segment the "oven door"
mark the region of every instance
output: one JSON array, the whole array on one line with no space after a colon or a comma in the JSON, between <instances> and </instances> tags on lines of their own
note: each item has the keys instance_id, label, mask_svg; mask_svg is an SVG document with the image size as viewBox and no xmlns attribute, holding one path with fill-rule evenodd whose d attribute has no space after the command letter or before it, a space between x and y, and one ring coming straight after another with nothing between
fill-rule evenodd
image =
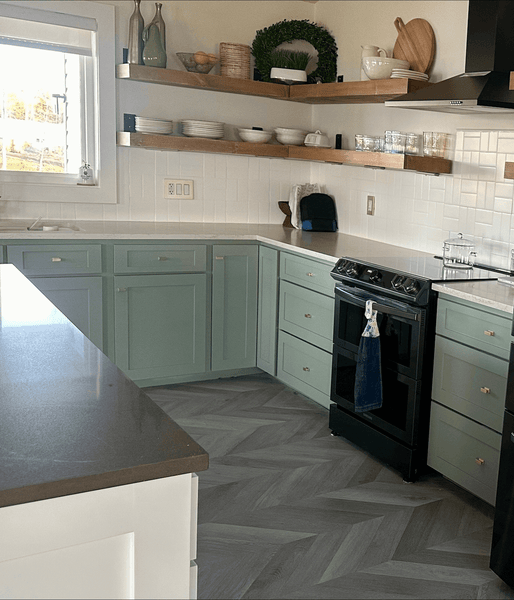
<instances>
[{"instance_id":1,"label":"oven door","mask_svg":"<svg viewBox=\"0 0 514 600\"><path fill-rule=\"evenodd\" d=\"M381 408L366 412L355 413L354 406L354 388L358 354L334 344L333 351L331 394L331 400L360 420L369 423L378 429L411 446L415 446L418 438L418 428L421 403L421 381L410 378L392 369L382 366L382 378L383 404Z\"/></svg>"},{"instance_id":2,"label":"oven door","mask_svg":"<svg viewBox=\"0 0 514 600\"><path fill-rule=\"evenodd\" d=\"M426 309L381 296L359 288L354 288L338 283L335 290L334 344L357 354L361 336L366 324L365 309L366 301L372 299L373 309L377 311L377 321L380 333L381 354L383 369L390 369L412 379L420 379L422 371L426 322Z\"/></svg>"}]
</instances>

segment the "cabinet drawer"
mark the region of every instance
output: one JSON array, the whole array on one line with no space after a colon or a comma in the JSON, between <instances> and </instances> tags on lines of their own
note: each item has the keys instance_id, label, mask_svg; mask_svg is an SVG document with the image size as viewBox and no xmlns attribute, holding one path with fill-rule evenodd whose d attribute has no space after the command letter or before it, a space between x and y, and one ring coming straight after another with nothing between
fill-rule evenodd
<instances>
[{"instance_id":1,"label":"cabinet drawer","mask_svg":"<svg viewBox=\"0 0 514 600\"><path fill-rule=\"evenodd\" d=\"M510 337L512 317L506 315L505 317L483 308L476 308L442 298L438 300L436 333L498 356L506 360L509 360Z\"/></svg>"},{"instance_id":2,"label":"cabinet drawer","mask_svg":"<svg viewBox=\"0 0 514 600\"><path fill-rule=\"evenodd\" d=\"M432 398L454 410L498 432L502 431L508 368L508 362L501 359L468 347L448 339L437 336L435 352Z\"/></svg>"},{"instance_id":3,"label":"cabinet drawer","mask_svg":"<svg viewBox=\"0 0 514 600\"><path fill-rule=\"evenodd\" d=\"M332 355L284 332L279 331L279 340L277 377L282 381L328 409L330 391Z\"/></svg>"},{"instance_id":4,"label":"cabinet drawer","mask_svg":"<svg viewBox=\"0 0 514 600\"><path fill-rule=\"evenodd\" d=\"M327 264L319 263L313 260L299 256L281 252L280 261L280 278L303 286L315 291L334 296L334 291L335 283L330 274L332 266Z\"/></svg>"},{"instance_id":5,"label":"cabinet drawer","mask_svg":"<svg viewBox=\"0 0 514 600\"><path fill-rule=\"evenodd\" d=\"M114 264L116 273L155 273L204 272L206 268L206 247L202 245L175 245L171 244L149 245L132 245L124 244L114 246Z\"/></svg>"},{"instance_id":6,"label":"cabinet drawer","mask_svg":"<svg viewBox=\"0 0 514 600\"><path fill-rule=\"evenodd\" d=\"M316 292L298 286L285 281L281 281L280 288L280 305L279 328L323 349L328 352L332 351L333 338L334 299Z\"/></svg>"},{"instance_id":7,"label":"cabinet drawer","mask_svg":"<svg viewBox=\"0 0 514 600\"><path fill-rule=\"evenodd\" d=\"M12 263L23 273L28 276L49 275L94 274L102 273L101 245L80 245L76 244L50 245L8 246L8 262Z\"/></svg>"},{"instance_id":8,"label":"cabinet drawer","mask_svg":"<svg viewBox=\"0 0 514 600\"><path fill-rule=\"evenodd\" d=\"M431 412L428 457L428 465L453 481L491 504L495 505L496 491L501 441L501 435L458 414L432 401Z\"/></svg>"}]
</instances>

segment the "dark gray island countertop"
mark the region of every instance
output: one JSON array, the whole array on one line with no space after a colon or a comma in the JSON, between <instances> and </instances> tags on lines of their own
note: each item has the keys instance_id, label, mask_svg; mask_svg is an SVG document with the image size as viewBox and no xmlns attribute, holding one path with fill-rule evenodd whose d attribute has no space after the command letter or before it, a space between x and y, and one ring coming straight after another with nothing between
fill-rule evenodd
<instances>
[{"instance_id":1,"label":"dark gray island countertop","mask_svg":"<svg viewBox=\"0 0 514 600\"><path fill-rule=\"evenodd\" d=\"M204 470L208 468L208 455L183 429L168 416L73 325L12 265L0 265L0 507L18 504Z\"/></svg>"}]
</instances>

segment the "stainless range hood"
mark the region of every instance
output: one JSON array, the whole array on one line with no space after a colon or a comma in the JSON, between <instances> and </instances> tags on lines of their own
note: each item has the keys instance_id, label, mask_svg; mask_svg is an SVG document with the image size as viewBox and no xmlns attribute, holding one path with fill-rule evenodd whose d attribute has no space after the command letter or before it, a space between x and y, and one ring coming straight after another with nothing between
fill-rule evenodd
<instances>
[{"instance_id":1,"label":"stainless range hood","mask_svg":"<svg viewBox=\"0 0 514 600\"><path fill-rule=\"evenodd\" d=\"M465 73L386 102L385 106L456 113L465 113L469 112L488 113L509 112L514 110L514 91L509 90L510 71L514 71L514 43L512 35L514 28L514 0L469 0L468 23Z\"/></svg>"}]
</instances>

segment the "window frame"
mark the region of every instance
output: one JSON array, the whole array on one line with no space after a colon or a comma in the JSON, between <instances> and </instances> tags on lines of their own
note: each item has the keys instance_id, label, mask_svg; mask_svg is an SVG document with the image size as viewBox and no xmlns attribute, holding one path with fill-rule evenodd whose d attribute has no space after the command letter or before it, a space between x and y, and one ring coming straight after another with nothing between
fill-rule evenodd
<instances>
[{"instance_id":1,"label":"window frame","mask_svg":"<svg viewBox=\"0 0 514 600\"><path fill-rule=\"evenodd\" d=\"M78 172L80 165L77 165L77 177L74 182L65 181L58 183L51 181L51 174L45 181L45 174L33 173L39 181L27 181L26 173L13 171L0 171L0 189L2 200L11 201L110 204L117 203L116 188L116 92L115 69L115 7L91 1L75 0L10 0L4 4L92 18L97 21L96 46L92 51L96 55L94 74L97 83L93 100L95 104L95 146L96 169L94 186L79 186ZM67 180L69 175L62 178Z\"/></svg>"}]
</instances>

